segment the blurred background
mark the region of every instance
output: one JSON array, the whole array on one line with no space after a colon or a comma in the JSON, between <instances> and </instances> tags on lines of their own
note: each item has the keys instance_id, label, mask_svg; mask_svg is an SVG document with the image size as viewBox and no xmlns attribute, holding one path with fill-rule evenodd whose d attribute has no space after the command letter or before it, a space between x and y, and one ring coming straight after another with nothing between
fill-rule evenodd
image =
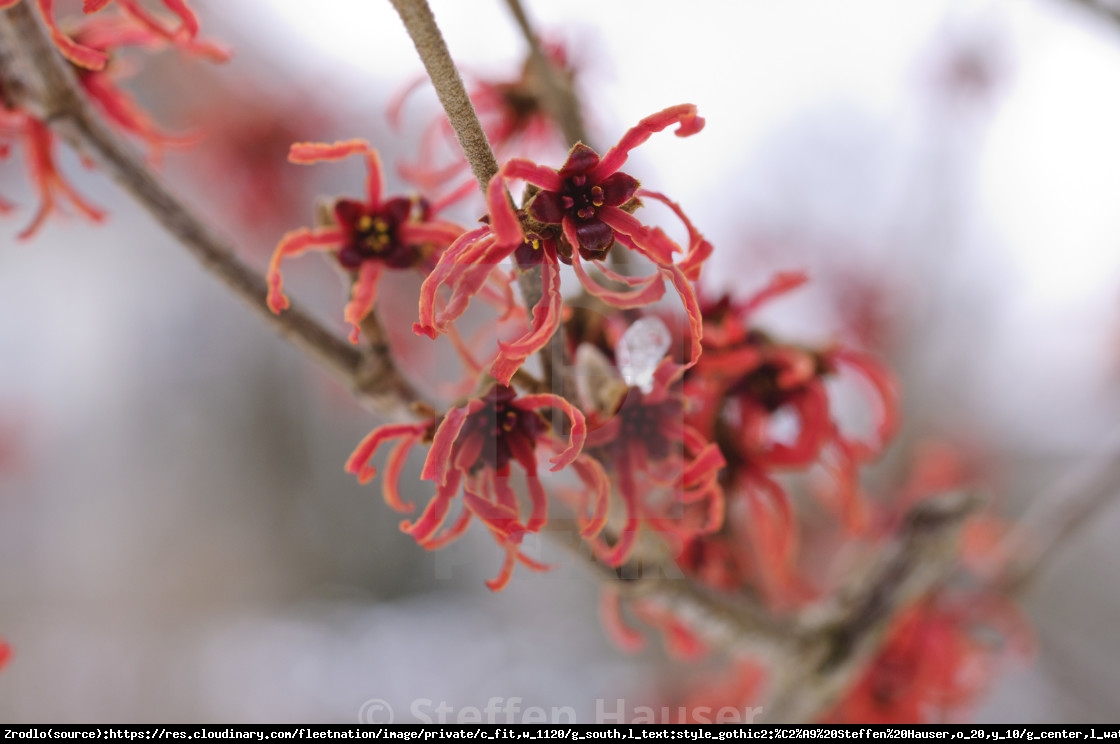
<instances>
[{"instance_id":1,"label":"blurred background","mask_svg":"<svg viewBox=\"0 0 1120 744\"><path fill-rule=\"evenodd\" d=\"M639 658L614 650L598 626L595 581L587 570L541 548L561 565L546 576L518 571L507 591L493 596L483 585L500 563L492 542L478 530L437 555L418 549L374 487L361 488L341 467L352 448L378 421L236 300L108 181L65 152L61 166L80 191L112 215L104 227L56 218L30 243L15 240L35 205L17 153L0 167L0 193L21 207L0 223L0 633L16 650L0 679L0 719L12 722L356 722L384 701L403 723L439 705L485 707L490 697L523 698L522 707L570 707L581 721L594 721L598 705L646 705L672 686L656 638ZM1120 450L1120 25L1074 0L805 0L679 3L573 0L527 3L541 30L569 46L595 144L606 147L641 117L675 103L695 102L709 124L696 138L655 137L632 157L631 173L678 200L717 248L706 278L713 288L745 293L762 286L776 269L807 269L812 284L766 310L764 324L809 344L842 338L883 354L903 380L906 428L868 486L888 493L919 453L936 446L983 481L1004 514L1014 516L1086 462ZM402 131L391 130L384 112L422 68L389 3L281 0L195 1L206 35L231 44L236 59L216 67L170 52L149 59L129 87L168 129L203 133L199 146L167 153L160 171L262 268L282 232L311 222L316 196L360 193L360 163L303 168L283 163L291 141L365 137L380 149L387 165L415 154L419 131L439 112L433 93L421 87L407 103ZM1120 508L1103 512L1054 562L1024 598L1039 643L1035 657L1012 663L974 715L980 722L1120 723L1120 559ZM454 57L478 77L516 78L525 48L501 1L432 1ZM341 279L327 262L311 258L290 264L290 291L341 331ZM416 285L387 288L381 305L396 346L422 376L427 350L410 332ZM481 210L468 203L455 216L469 224ZM408 190L389 165L390 190Z\"/></svg>"}]
</instances>

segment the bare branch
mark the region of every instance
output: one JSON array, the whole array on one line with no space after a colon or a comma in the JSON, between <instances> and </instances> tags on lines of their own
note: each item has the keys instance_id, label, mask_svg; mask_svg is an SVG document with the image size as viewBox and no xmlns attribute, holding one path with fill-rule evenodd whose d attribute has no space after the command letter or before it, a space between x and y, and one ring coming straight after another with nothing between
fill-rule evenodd
<instances>
[{"instance_id":1,"label":"bare branch","mask_svg":"<svg viewBox=\"0 0 1120 744\"><path fill-rule=\"evenodd\" d=\"M272 313L266 305L267 286L260 273L239 260L232 245L219 237L156 178L141 158L110 130L88 104L70 67L57 51L28 3L20 3L0 14L0 86L18 107L37 114L77 149L90 155L204 266L285 337L299 346L351 387L362 401L387 415L402 415L406 406L418 401L418 395L398 372L384 343L376 343L364 352L334 334L296 305L279 316Z\"/></svg>"}]
</instances>

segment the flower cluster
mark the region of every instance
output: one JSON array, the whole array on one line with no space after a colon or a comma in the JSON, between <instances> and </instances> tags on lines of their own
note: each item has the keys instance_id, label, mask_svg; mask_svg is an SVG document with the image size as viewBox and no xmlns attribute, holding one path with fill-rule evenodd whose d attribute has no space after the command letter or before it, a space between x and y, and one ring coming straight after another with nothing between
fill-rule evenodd
<instances>
[{"instance_id":1,"label":"flower cluster","mask_svg":"<svg viewBox=\"0 0 1120 744\"><path fill-rule=\"evenodd\" d=\"M228 58L228 53L218 45L198 39L198 20L183 0L167 0L166 4L180 20L181 26L174 30L134 0L116 0L121 12L100 14L85 19L71 37L63 34L54 23L53 1L38 0L40 9L60 50L73 64L81 89L110 126L141 141L149 148L152 161L158 160L163 147L188 145L198 141L196 136L164 132L120 85L128 69L114 62L119 51L130 47L156 51L171 46L218 61ZM0 158L7 156L14 142L22 147L30 179L39 195L39 208L29 224L19 235L20 240L32 237L52 213L61 210L64 200L92 222L102 222L104 213L81 196L63 176L57 164L57 140L46 122L22 108L0 107ZM84 10L88 15L102 10L111 0L86 0ZM0 1L0 10L14 6L19 0ZM10 211L12 206L0 199L0 213Z\"/></svg>"},{"instance_id":2,"label":"flower cluster","mask_svg":"<svg viewBox=\"0 0 1120 744\"><path fill-rule=\"evenodd\" d=\"M688 421L705 436L718 442L729 464L722 479L744 507L734 520L742 520L754 546L755 561L769 595L787 602L809 596L796 572L797 545L796 518L788 495L775 475L821 468L831 475L832 483L820 493L849 532L860 533L869 526L868 506L859 485L860 468L880 455L899 424L896 386L890 374L871 356L838 345L816 351L780 341L752 325L752 315L767 302L805 283L804 274L779 274L761 291L741 302L724 297L703 302L705 326L702 359L684 380L688 397L694 404ZM857 374L867 383L876 420L874 440L864 441L844 431L834 416L826 381L846 369ZM784 441L775 433L780 416L796 428L796 434ZM688 555L691 562L708 550L694 545ZM710 569L696 563L689 568L702 572Z\"/></svg>"},{"instance_id":3,"label":"flower cluster","mask_svg":"<svg viewBox=\"0 0 1120 744\"><path fill-rule=\"evenodd\" d=\"M397 169L426 195L387 196L380 154L367 141L297 142L288 149L289 163L310 164L360 157L367 168L363 196L336 198L321 210L319 222L290 231L275 246L265 276L267 309L279 315L290 305L281 268L288 259L312 252L324 253L346 276L349 297L342 314L354 345L365 335L376 352L386 337L374 313L383 280L399 271L419 276L414 334L449 340L465 371L444 406L410 400L416 420L378 425L356 446L345 466L364 485L378 476L378 452L389 445L380 485L386 505L405 516L399 527L427 551L443 548L478 523L500 548L502 566L486 586L497 592L508 586L517 564L538 572L550 567L529 552L524 539L555 523L556 500L569 507L576 532L596 561L623 575L650 562L680 570L706 597L723 594L778 614L800 609L838 588L805 568L806 496L820 501L815 517L840 542L875 546L898 525L902 507L961 481L945 457L919 472L894 504L882 508L863 493L863 470L881 457L899 429L899 392L891 373L871 354L839 343L804 346L757 327L757 310L807 282L802 273L781 273L748 298L715 295L701 286L701 272L714 249L674 199L641 184L626 165L632 152L663 130L690 138L705 127L695 105L680 103L643 118L605 152L575 141L557 168L533 158L560 133L536 66L527 61L514 79L473 81L470 94L501 163L483 188L484 215L471 230L439 216L474 192L465 155L443 161L441 150L455 132L442 117L422 133L419 158ZM893 619L885 643L825 720L895 723L946 719L973 702L1007 648L1025 648L1027 635L1010 606L983 593L953 594L944 586L919 598ZM56 22L54 0L33 0L88 100L111 127L145 145L154 163L164 148L193 143L198 137L168 133L120 86L127 69L116 60L122 50L174 48L220 62L230 53L200 36L199 21L185 0L162 0L170 21L135 0L83 0L84 21L66 35ZM105 217L61 176L53 133L39 116L12 106L13 91L0 91L0 159L20 144L41 204L22 237L30 237L65 201L94 222ZM673 658L696 660L712 650L691 619L667 603L605 589L600 604L604 626L621 648L637 651L647 638L633 620L657 630ZM749 705L766 679L757 659L737 657L724 678L685 694L679 720L700 722L694 711ZM966 528L959 554L962 564L991 565L1001 526L977 519ZM499 323L515 323L519 336L502 340L494 323L481 323L486 343L476 343L463 333L476 297L497 308ZM850 377L863 386L862 410L871 432L857 433L838 403L833 383ZM417 448L427 448L420 479L433 485L422 505L401 488L405 465ZM268 183L253 192L248 210L289 209L292 190ZM574 87L576 71L564 46L544 42L545 55L564 86ZM853 324L874 337L875 317L857 302ZM249 179L277 180L279 162L249 169ZM546 348L555 353L538 379L529 360ZM398 124L412 85L391 106L389 119ZM647 206L671 215L668 231L648 216ZM1007 642L995 649L982 631L991 630ZM0 668L12 653L0 640ZM0 11L20 1L0 0Z\"/></svg>"}]
</instances>

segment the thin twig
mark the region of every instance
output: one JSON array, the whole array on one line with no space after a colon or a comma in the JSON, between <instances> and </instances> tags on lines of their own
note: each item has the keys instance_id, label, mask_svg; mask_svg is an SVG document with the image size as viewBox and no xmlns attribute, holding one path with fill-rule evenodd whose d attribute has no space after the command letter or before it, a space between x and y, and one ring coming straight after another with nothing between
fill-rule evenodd
<instances>
[{"instance_id":1,"label":"thin twig","mask_svg":"<svg viewBox=\"0 0 1120 744\"><path fill-rule=\"evenodd\" d=\"M220 238L156 178L141 158L106 126L88 104L72 70L56 50L29 3L20 3L0 14L0 45L6 52L0 56L0 85L8 95L18 96L18 107L35 113L79 150L89 154L204 266L286 338L298 345L354 389L356 395L365 403L387 415L402 416L405 407L420 400L410 384L398 373L385 345L375 345L366 351L353 347L295 305L279 316L271 312L266 304L267 286L260 273L237 258L233 245Z\"/></svg>"}]
</instances>

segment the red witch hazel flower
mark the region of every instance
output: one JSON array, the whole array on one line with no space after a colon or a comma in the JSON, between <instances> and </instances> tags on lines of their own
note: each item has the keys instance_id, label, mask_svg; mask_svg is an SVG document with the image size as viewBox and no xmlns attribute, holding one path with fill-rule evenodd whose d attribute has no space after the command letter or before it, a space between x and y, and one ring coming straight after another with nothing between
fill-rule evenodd
<instances>
[{"instance_id":1,"label":"red witch hazel flower","mask_svg":"<svg viewBox=\"0 0 1120 744\"><path fill-rule=\"evenodd\" d=\"M697 535L718 531L724 519L724 496L717 477L725 462L716 444L710 442L685 421L685 398L665 370L676 366L665 354L671 342L669 329L654 316L637 319L621 336L614 351L617 371L603 353L589 343L580 344L576 355L577 383L584 410L589 412L587 450L609 471L622 499L624 520L610 547L601 540L592 544L604 562L614 566L622 565L632 552L640 527L645 524L678 546Z\"/></svg>"},{"instance_id":2,"label":"red witch hazel flower","mask_svg":"<svg viewBox=\"0 0 1120 744\"><path fill-rule=\"evenodd\" d=\"M198 38L200 27L197 16L184 0L162 0L163 4L179 21L178 27L169 26L149 11L137 0L83 0L83 12L88 15L100 11L113 2L126 14L148 29L154 35L189 52L218 61L229 59L229 52L221 45ZM36 0L40 13L48 27L52 38L61 53L77 66L92 70L99 70L105 67L108 61L108 56L105 51L68 36L60 29L55 18L54 0ZM0 0L0 11L14 6L21 0Z\"/></svg>"},{"instance_id":3,"label":"red witch hazel flower","mask_svg":"<svg viewBox=\"0 0 1120 744\"><path fill-rule=\"evenodd\" d=\"M284 293L280 264L285 258L300 255L310 250L333 251L338 264L353 275L352 297L344 312L345 320L352 325L351 341L357 343L362 320L370 313L376 300L379 280L386 270L418 269L426 273L434 263L433 254L449 246L463 232L461 227L449 222L433 219L434 207L422 198L397 197L386 199L382 197L382 171L379 156L364 140L356 139L332 144L299 143L292 146L289 157L290 162L305 164L341 159L353 155L365 156L368 171L366 201L338 198L333 207L334 225L315 229L301 228L285 235L275 249L267 274L269 288L267 302L273 312L277 314L290 305Z\"/></svg>"},{"instance_id":4,"label":"red witch hazel flower","mask_svg":"<svg viewBox=\"0 0 1120 744\"><path fill-rule=\"evenodd\" d=\"M693 404L689 420L703 435L719 443L729 463L725 481L749 505L748 525L761 566L765 568L773 590L788 597L802 593L792 570L796 555L796 522L787 494L772 475L777 471L807 470L821 464L833 477L835 487L824 494L850 532L864 531L869 523L869 511L858 485L859 467L879 455L897 428L897 390L891 375L871 357L839 346L817 352L777 341L749 325L750 317L761 304L806 282L802 274L780 274L761 292L739 304L726 298L705 304L704 356L686 378L686 392ZM875 442L862 442L844 433L832 418L825 380L843 368L848 368L866 379L874 393L870 401L879 410ZM778 440L771 429L781 413L796 420L797 432L792 442Z\"/></svg>"},{"instance_id":5,"label":"red witch hazel flower","mask_svg":"<svg viewBox=\"0 0 1120 744\"><path fill-rule=\"evenodd\" d=\"M663 281L668 278L680 296L690 320L694 354L687 365L694 364L699 355L699 339L702 332L699 307L690 282L696 279L704 254L691 251L680 264L673 262L673 254L682 250L659 228L647 227L630 213L639 206L639 181L620 171L630 152L654 134L677 124L676 135L686 137L701 130L704 122L692 104L672 107L644 119L601 157L583 143L574 146L562 168L556 171L523 159L510 159L490 182L487 194L491 224L463 235L443 256L421 290L420 319L413 330L433 337L448 331L449 324L462 314L484 278L512 255L521 269L542 267L542 297L533 310L533 322L525 336L502 346L490 374L506 385L525 359L544 347L560 323L559 263L572 264L582 285L590 294L617 308L636 308L658 301L665 292ZM641 279L620 275L602 264L616 242L654 262L657 272ZM510 180L524 180L532 187L521 217L510 204L505 185ZM583 261L592 261L607 278L628 287L617 292L597 283L585 272ZM445 285L451 288L451 297L443 308L437 306L437 290Z\"/></svg>"},{"instance_id":6,"label":"red witch hazel flower","mask_svg":"<svg viewBox=\"0 0 1120 744\"><path fill-rule=\"evenodd\" d=\"M990 684L1001 661L1011 651L1027 653L1031 646L1030 634L1014 607L1002 599L986 596L953 597L933 596L902 612L896 619L883 647L851 690L823 722L838 724L890 724L947 722L964 715Z\"/></svg>"},{"instance_id":7,"label":"red witch hazel flower","mask_svg":"<svg viewBox=\"0 0 1120 744\"><path fill-rule=\"evenodd\" d=\"M554 472L570 466L588 489L604 504L610 488L600 466L580 453L587 433L583 414L562 398L551 394L519 395L511 388L495 385L484 395L448 412L439 422L435 419L413 424L387 425L374 430L361 442L351 456L345 468L365 484L377 474L370 461L378 448L388 440L398 440L388 459L382 488L387 505L405 514L415 507L402 499L398 481L410 450L418 443L429 442L431 446L420 477L436 484L436 494L416 520L401 522L401 529L427 549L440 549L463 534L474 517L483 523L506 554L500 574L486 585L496 592L507 586L517 561L536 571L548 568L520 551L523 535L540 531L547 521L547 498L538 476L537 448L540 444L556 452L550 461ZM571 426L565 446L558 445L545 418L539 412L544 409L561 410L568 418ZM514 461L524 472L530 506L528 520L524 518L510 479ZM444 526L461 486L464 500L460 514L451 526Z\"/></svg>"}]
</instances>

